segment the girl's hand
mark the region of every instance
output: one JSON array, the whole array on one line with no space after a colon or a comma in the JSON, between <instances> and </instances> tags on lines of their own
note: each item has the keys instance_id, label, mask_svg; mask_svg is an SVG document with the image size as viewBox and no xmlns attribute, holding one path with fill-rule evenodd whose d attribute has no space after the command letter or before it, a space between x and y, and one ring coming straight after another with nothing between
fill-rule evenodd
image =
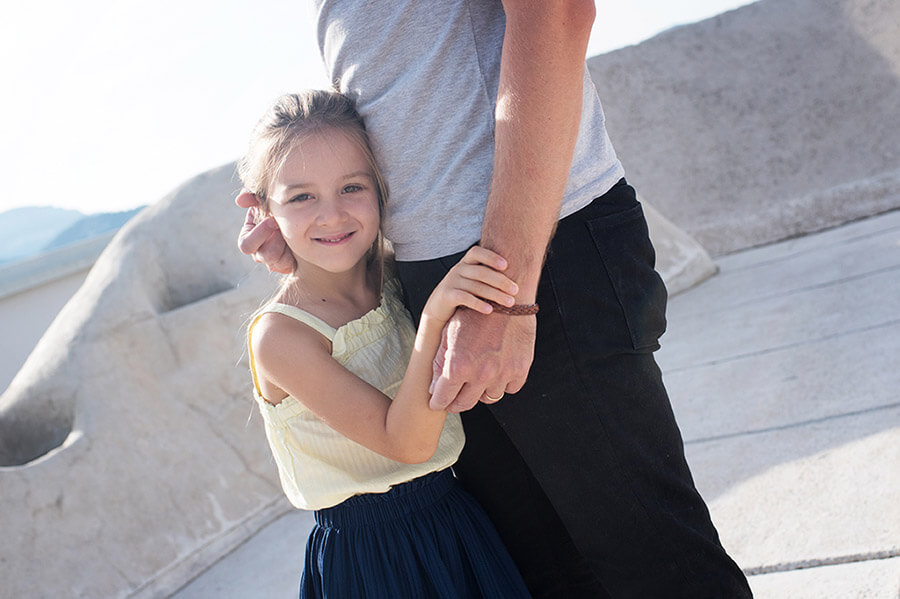
<instances>
[{"instance_id":1,"label":"girl's hand","mask_svg":"<svg viewBox=\"0 0 900 599\"><path fill-rule=\"evenodd\" d=\"M502 273L507 267L507 262L503 257L483 247L473 246L463 257L445 276L432 293L423 309L423 316L444 323L448 321L458 307L466 307L485 314L491 313L493 308L486 300L509 306L514 305L518 288L517 284Z\"/></svg>"}]
</instances>

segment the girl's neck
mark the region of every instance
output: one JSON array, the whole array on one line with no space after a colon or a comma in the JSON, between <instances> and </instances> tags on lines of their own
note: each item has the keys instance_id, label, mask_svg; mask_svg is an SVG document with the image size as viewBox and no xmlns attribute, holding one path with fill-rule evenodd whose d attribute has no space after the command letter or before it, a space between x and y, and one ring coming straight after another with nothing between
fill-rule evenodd
<instances>
[{"instance_id":1,"label":"girl's neck","mask_svg":"<svg viewBox=\"0 0 900 599\"><path fill-rule=\"evenodd\" d=\"M378 306L381 294L381 273L377 265L368 268L365 258L358 267L342 273L332 273L313 266L298 267L289 285L284 288L277 301L292 304L313 314L333 326L338 327L360 317Z\"/></svg>"}]
</instances>

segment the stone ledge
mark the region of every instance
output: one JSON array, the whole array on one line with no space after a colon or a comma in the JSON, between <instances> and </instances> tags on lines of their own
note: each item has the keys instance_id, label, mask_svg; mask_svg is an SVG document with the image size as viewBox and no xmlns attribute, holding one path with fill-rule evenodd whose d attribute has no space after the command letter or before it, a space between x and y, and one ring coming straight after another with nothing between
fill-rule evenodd
<instances>
[{"instance_id":1,"label":"stone ledge","mask_svg":"<svg viewBox=\"0 0 900 599\"><path fill-rule=\"evenodd\" d=\"M0 299L16 294L78 272L89 270L117 232L114 231L58 248L0 267Z\"/></svg>"}]
</instances>

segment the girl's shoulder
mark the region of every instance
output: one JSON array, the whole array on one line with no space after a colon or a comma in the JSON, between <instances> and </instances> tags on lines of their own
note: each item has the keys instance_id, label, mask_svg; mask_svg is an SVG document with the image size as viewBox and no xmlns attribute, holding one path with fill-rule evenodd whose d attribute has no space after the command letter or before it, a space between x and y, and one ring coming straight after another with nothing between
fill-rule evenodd
<instances>
[{"instance_id":1,"label":"girl's shoulder","mask_svg":"<svg viewBox=\"0 0 900 599\"><path fill-rule=\"evenodd\" d=\"M306 368L319 368L324 360L330 359L331 341L324 333L302 321L287 315L281 311L270 311L268 306L251 323L248 335L251 369L258 393L269 403L278 404L289 394L273 381L284 379L285 373L302 371Z\"/></svg>"},{"instance_id":2,"label":"girl's shoulder","mask_svg":"<svg viewBox=\"0 0 900 599\"><path fill-rule=\"evenodd\" d=\"M257 321L264 321L267 328L282 323L288 323L292 321L299 323L315 331L330 341L333 340L337 328L328 322L320 315L314 314L308 310L296 305L274 301L262 308L257 314ZM255 321L252 326L260 326ZM290 327L294 330L301 330L294 327Z\"/></svg>"},{"instance_id":3,"label":"girl's shoulder","mask_svg":"<svg viewBox=\"0 0 900 599\"><path fill-rule=\"evenodd\" d=\"M334 330L326 323L309 314L291 306L280 305L275 309L265 311L258 316L251 329L249 341L260 363L271 362L273 358L285 358L298 351L322 349L329 353ZM295 311L303 314L306 318L298 318L290 313Z\"/></svg>"}]
</instances>

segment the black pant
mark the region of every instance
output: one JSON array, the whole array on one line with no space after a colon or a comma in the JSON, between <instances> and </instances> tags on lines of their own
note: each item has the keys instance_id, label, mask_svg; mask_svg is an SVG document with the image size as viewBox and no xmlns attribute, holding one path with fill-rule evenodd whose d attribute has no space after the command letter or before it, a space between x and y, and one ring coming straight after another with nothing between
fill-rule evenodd
<instances>
[{"instance_id":1,"label":"black pant","mask_svg":"<svg viewBox=\"0 0 900 599\"><path fill-rule=\"evenodd\" d=\"M464 486L484 505L535 597L726 598L751 596L745 577L722 548L707 509L695 488L683 451L683 443L653 354L665 327L666 290L654 268L655 256L641 207L632 188L623 180L588 206L560 222L549 251L538 290L539 311L534 362L523 390L489 407L481 404L462 416L468 441L455 469ZM462 254L432 260L397 264L410 310L417 319L431 290Z\"/></svg>"}]
</instances>

